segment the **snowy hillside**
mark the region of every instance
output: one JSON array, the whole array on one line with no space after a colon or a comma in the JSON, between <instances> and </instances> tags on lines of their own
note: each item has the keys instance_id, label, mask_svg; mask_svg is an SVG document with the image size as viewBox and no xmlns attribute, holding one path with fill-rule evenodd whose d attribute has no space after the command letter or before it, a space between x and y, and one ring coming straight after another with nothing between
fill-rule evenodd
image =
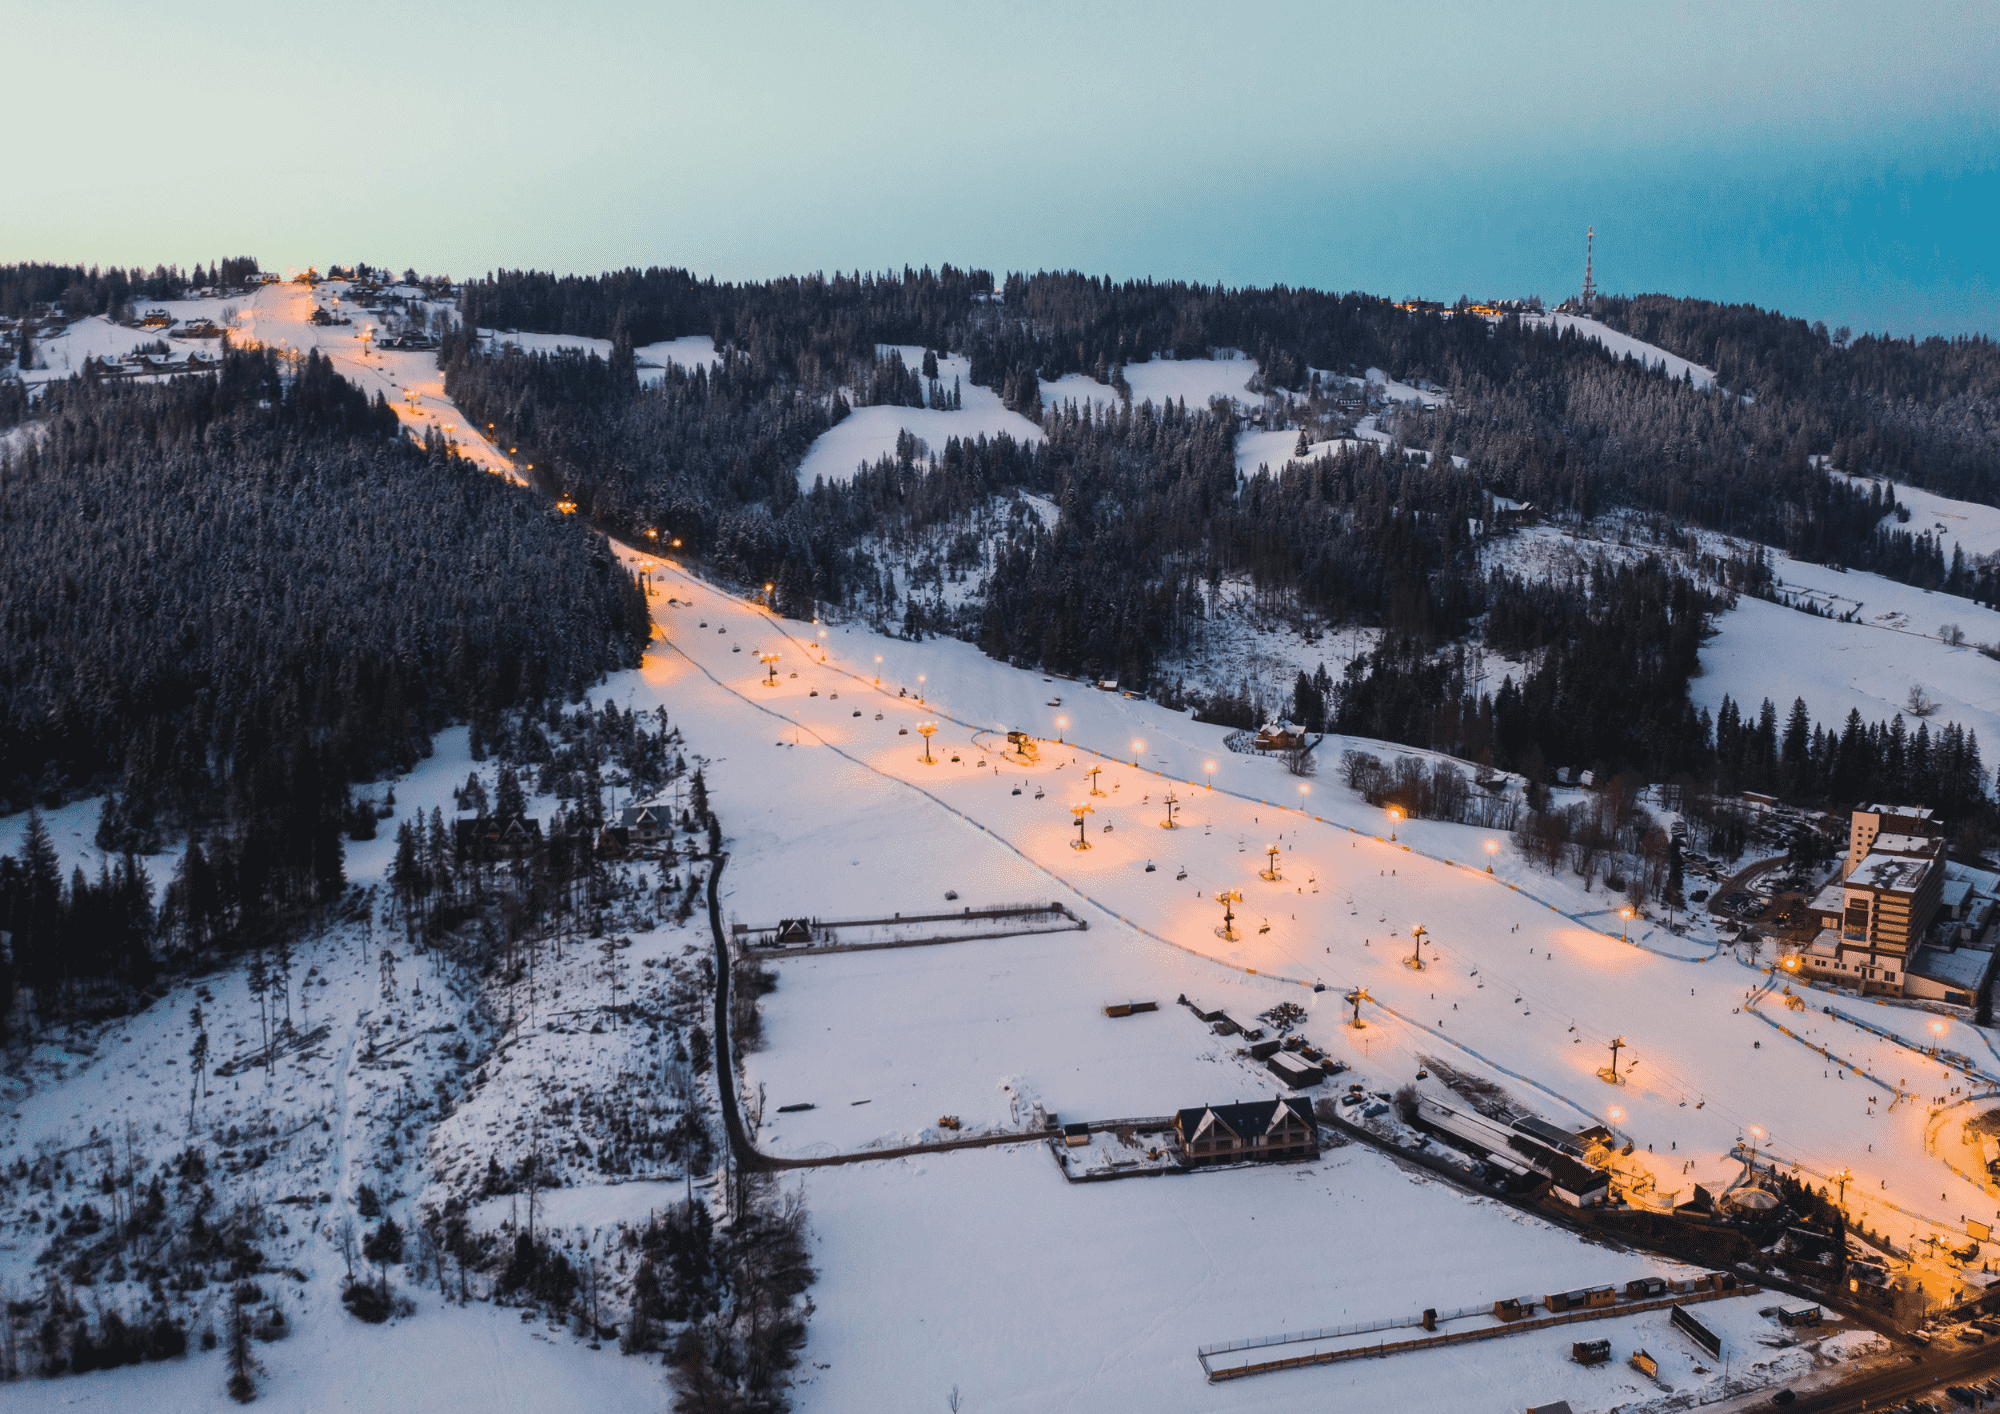
<instances>
[{"instance_id":1,"label":"snowy hillside","mask_svg":"<svg viewBox=\"0 0 2000 1414\"><path fill-rule=\"evenodd\" d=\"M968 360L961 356L939 357L939 382L947 393L956 388L964 404L957 409L881 405L855 408L844 420L817 438L797 468L800 487L809 490L815 481L844 482L860 467L896 455L898 436L906 431L927 445L931 454L941 455L948 440L1008 435L1018 442L1040 441L1041 429L1025 417L1006 408L994 390L971 383ZM925 352L921 347L896 346L907 368L920 367Z\"/></svg>"},{"instance_id":2,"label":"snowy hillside","mask_svg":"<svg viewBox=\"0 0 2000 1414\"><path fill-rule=\"evenodd\" d=\"M1589 318L1570 314L1553 313L1543 316L1530 316L1525 322L1542 324L1559 332L1574 329L1580 336L1598 342L1617 357L1632 357L1649 368L1662 368L1674 379L1691 378L1695 387L1705 389L1714 386L1714 372Z\"/></svg>"}]
</instances>

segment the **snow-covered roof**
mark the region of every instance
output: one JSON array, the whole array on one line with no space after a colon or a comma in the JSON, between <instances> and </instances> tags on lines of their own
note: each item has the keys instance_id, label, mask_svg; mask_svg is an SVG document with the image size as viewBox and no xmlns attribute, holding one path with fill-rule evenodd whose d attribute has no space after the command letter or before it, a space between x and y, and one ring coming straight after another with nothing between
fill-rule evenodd
<instances>
[{"instance_id":1,"label":"snow-covered roof","mask_svg":"<svg viewBox=\"0 0 2000 1414\"><path fill-rule=\"evenodd\" d=\"M1990 950L1971 948L1945 949L1926 945L1913 954L1906 967L1906 971L1937 982L1970 990L1977 988L1993 956Z\"/></svg>"},{"instance_id":2,"label":"snow-covered roof","mask_svg":"<svg viewBox=\"0 0 2000 1414\"><path fill-rule=\"evenodd\" d=\"M1931 855L1936 853L1940 841L1929 837L1903 834L1886 834L1878 836L1870 846L1869 853L1904 856Z\"/></svg>"},{"instance_id":3,"label":"snow-covered roof","mask_svg":"<svg viewBox=\"0 0 2000 1414\"><path fill-rule=\"evenodd\" d=\"M1856 813L1894 816L1919 819L1930 819L1934 813L1930 807L1897 805L1876 803L1862 806Z\"/></svg>"},{"instance_id":4,"label":"snow-covered roof","mask_svg":"<svg viewBox=\"0 0 2000 1414\"><path fill-rule=\"evenodd\" d=\"M1810 911L1822 913L1838 913L1845 907L1845 892L1843 883L1837 880L1822 887L1815 895L1808 906Z\"/></svg>"},{"instance_id":5,"label":"snow-covered roof","mask_svg":"<svg viewBox=\"0 0 2000 1414\"><path fill-rule=\"evenodd\" d=\"M1846 882L1851 888L1856 886L1911 893L1921 884L1933 865L1931 859L1910 855L1881 855L1871 850L1858 864Z\"/></svg>"},{"instance_id":6,"label":"snow-covered roof","mask_svg":"<svg viewBox=\"0 0 2000 1414\"><path fill-rule=\"evenodd\" d=\"M1974 891L1972 882L1968 879L1948 877L1943 887L1942 902L1944 906L1955 911L1963 907L1967 899Z\"/></svg>"}]
</instances>

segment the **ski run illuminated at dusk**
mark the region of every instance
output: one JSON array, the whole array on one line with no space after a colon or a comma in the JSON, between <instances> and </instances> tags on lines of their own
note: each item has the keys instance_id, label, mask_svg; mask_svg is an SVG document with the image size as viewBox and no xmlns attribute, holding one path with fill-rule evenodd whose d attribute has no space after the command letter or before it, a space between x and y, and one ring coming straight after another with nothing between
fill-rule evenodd
<instances>
[{"instance_id":1,"label":"ski run illuminated at dusk","mask_svg":"<svg viewBox=\"0 0 2000 1414\"><path fill-rule=\"evenodd\" d=\"M1440 3L1420 47L1375 15L1042 15L852 17L526 15L505 1L477 12L123 19L95 34L16 13L30 126L0 190L0 727L0 1410L308 1414L1054 1414L1058 1411L1551 1414L1981 1409L2000 1394L2000 353L1991 339L1991 18L1722 18L1702 37L1630 16L1489 15ZM135 80L116 103L62 80L82 56ZM1753 78L1742 53L1813 78Z\"/></svg>"}]
</instances>

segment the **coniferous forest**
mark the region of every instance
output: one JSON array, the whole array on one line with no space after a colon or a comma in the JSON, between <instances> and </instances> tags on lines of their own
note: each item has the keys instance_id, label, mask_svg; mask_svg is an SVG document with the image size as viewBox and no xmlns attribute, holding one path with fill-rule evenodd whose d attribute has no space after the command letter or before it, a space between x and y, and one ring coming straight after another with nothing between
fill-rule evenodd
<instances>
[{"instance_id":1,"label":"coniferous forest","mask_svg":"<svg viewBox=\"0 0 2000 1414\"><path fill-rule=\"evenodd\" d=\"M0 926L13 934L13 966L35 980L113 972L143 982L154 936L138 871L172 869L164 907L184 917L172 936L228 949L279 933L342 887L342 837L374 826L349 785L408 769L428 753L432 734L455 719L496 724L505 709L580 695L606 671L635 663L649 631L642 596L598 535L529 494L401 433L389 407L368 400L315 355L291 367L269 352L230 351L219 374L142 387L74 380L52 386L36 409L41 435L0 469L0 515L9 563L0 598L0 793L7 809L55 805L77 789L108 790L98 845L125 859L115 877L52 879L48 855L0 860ZM177 860L148 866L140 857L171 843Z\"/></svg>"}]
</instances>

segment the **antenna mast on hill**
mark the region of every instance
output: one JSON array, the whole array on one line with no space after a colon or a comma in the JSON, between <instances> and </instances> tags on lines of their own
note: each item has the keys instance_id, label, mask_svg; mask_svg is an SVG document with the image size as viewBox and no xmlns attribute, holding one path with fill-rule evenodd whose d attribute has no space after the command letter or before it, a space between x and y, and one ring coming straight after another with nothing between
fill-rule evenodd
<instances>
[{"instance_id":1,"label":"antenna mast on hill","mask_svg":"<svg viewBox=\"0 0 2000 1414\"><path fill-rule=\"evenodd\" d=\"M1586 271L1578 301L1580 307L1586 311L1593 305L1596 293L1592 270L1594 239L1594 225L1587 229Z\"/></svg>"}]
</instances>

